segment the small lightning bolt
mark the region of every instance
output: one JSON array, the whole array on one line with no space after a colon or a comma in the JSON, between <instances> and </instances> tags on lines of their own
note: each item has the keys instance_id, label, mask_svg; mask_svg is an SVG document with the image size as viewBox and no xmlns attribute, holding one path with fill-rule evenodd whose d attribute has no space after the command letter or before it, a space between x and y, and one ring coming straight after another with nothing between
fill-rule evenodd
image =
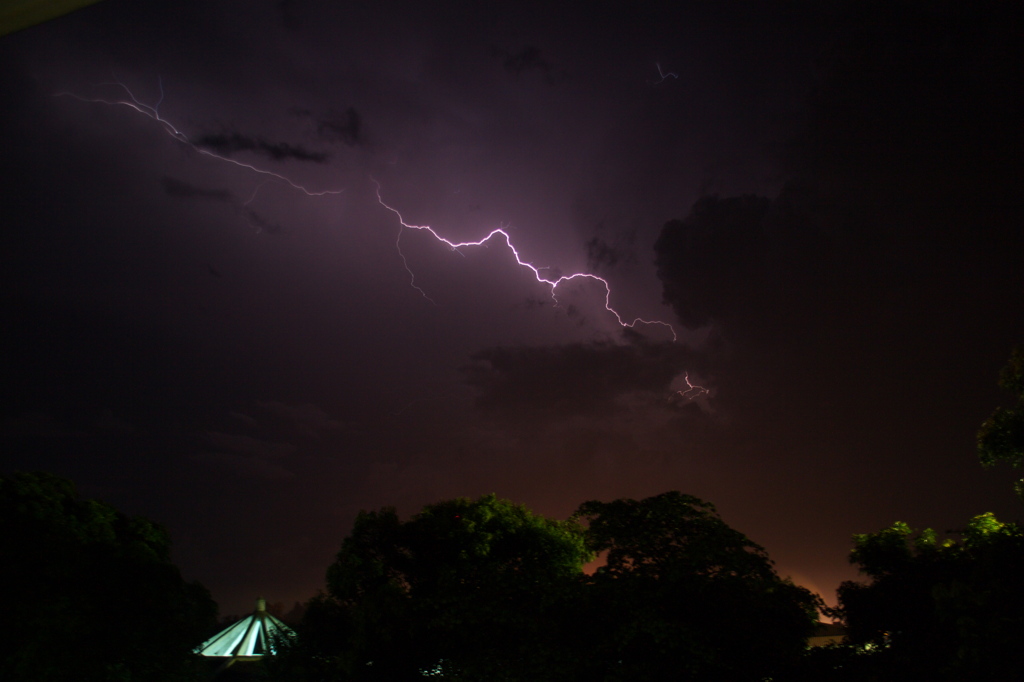
<instances>
[{"instance_id":1,"label":"small lightning bolt","mask_svg":"<svg viewBox=\"0 0 1024 682\"><path fill-rule=\"evenodd\" d=\"M283 175L269 170L215 153L192 142L185 133L159 114L159 107L164 98L162 79L158 79L160 96L155 105L148 105L139 100L125 84L117 81L100 85L116 86L125 92L126 97L110 99L85 97L68 91L57 92L53 96L65 96L89 103L100 103L110 106L122 106L127 107L159 123L166 134L200 154L285 183L309 196L339 195L345 190L331 190L313 191Z\"/></svg>"},{"instance_id":2,"label":"small lightning bolt","mask_svg":"<svg viewBox=\"0 0 1024 682\"><path fill-rule=\"evenodd\" d=\"M264 181L258 185L253 191L251 195L243 204L245 206L249 206L255 199L259 191L268 181Z\"/></svg>"},{"instance_id":3,"label":"small lightning bolt","mask_svg":"<svg viewBox=\"0 0 1024 682\"><path fill-rule=\"evenodd\" d=\"M524 260L512 242L509 234L503 227L495 228L478 241L454 242L442 236L429 225L417 225L406 222L400 212L383 200L380 183L373 179L376 186L377 199L381 206L395 214L401 226L395 243L406 269L410 276L410 284L426 298L433 302L423 289L416 284L415 275L401 250L400 241L403 230L409 229L427 232L437 240L462 255L460 249L468 247L481 246L493 239L504 242L515 258L518 265L528 269L533 273L537 282L548 285L553 302L558 305L557 289L562 283L580 279L592 280L601 284L605 291L604 308L614 316L621 327L633 329L639 324L651 326L661 326L670 330L674 341L678 338L671 324L663 321L638 318L628 321L615 309L611 306L611 286L607 280L595 274L582 272L550 279L541 275L542 268Z\"/></svg>"},{"instance_id":4,"label":"small lightning bolt","mask_svg":"<svg viewBox=\"0 0 1024 682\"><path fill-rule=\"evenodd\" d=\"M677 391L677 395L683 398L691 401L703 395L710 395L710 390L702 386L696 385L691 382L687 373L684 373L684 380L688 388L684 390Z\"/></svg>"},{"instance_id":5,"label":"small lightning bolt","mask_svg":"<svg viewBox=\"0 0 1024 682\"><path fill-rule=\"evenodd\" d=\"M678 80L678 74L670 71L664 73L659 63L656 62L656 67L659 73L660 79L654 83L656 85L664 82L667 78L671 77Z\"/></svg>"}]
</instances>

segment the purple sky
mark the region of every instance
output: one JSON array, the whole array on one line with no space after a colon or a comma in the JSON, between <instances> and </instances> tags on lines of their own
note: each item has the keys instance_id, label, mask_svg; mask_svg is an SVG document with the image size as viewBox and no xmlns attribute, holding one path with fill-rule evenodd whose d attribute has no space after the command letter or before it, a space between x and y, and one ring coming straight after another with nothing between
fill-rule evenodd
<instances>
[{"instance_id":1,"label":"purple sky","mask_svg":"<svg viewBox=\"0 0 1024 682\"><path fill-rule=\"evenodd\" d=\"M1020 11L1003 3L888 3L876 11L854 2L685 2L672 11L545 3L468 10L459 3L374 3L372 9L331 2L106 2L0 39L4 337L0 470L45 469L73 478L83 492L167 525L182 570L210 587L224 614L245 611L257 595L289 603L313 595L358 510L394 505L405 515L439 499L495 493L561 518L586 500L649 496L674 488L714 502L727 522L767 548L781 572L833 599L839 581L855 576L846 562L851 533L874 531L897 520L949 530L984 510L1019 519L1008 470L982 471L972 449L977 426L1004 399L994 382L1014 343L1024 343L1020 119ZM559 306L501 242L455 252L426 233L407 230L377 201L377 182L387 204L452 241L477 240L499 226L547 277L587 271L607 279L619 314L671 323L624 330L604 308L604 290L595 283L559 286ZM126 105L130 93L188 139ZM677 395L687 376L710 392L693 400ZM655 243L668 221L684 221L664 242L659 273ZM262 175L213 154L273 173Z\"/></svg>"}]
</instances>

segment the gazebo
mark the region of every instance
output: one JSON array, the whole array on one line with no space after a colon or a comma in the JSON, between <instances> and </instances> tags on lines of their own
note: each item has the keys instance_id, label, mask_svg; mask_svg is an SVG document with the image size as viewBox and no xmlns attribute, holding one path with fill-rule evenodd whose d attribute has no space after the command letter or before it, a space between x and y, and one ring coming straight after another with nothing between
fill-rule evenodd
<instances>
[{"instance_id":1,"label":"gazebo","mask_svg":"<svg viewBox=\"0 0 1024 682\"><path fill-rule=\"evenodd\" d=\"M196 648L195 652L203 656L222 659L226 667L238 661L252 661L259 660L265 655L274 655L283 644L294 639L295 633L285 624L266 611L266 601L261 597L256 603L256 609L251 615L231 625Z\"/></svg>"}]
</instances>

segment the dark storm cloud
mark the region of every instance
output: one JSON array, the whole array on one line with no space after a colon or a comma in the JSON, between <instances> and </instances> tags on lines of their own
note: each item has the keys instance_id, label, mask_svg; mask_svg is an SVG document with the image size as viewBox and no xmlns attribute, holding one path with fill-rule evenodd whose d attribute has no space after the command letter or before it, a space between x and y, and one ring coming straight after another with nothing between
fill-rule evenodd
<instances>
[{"instance_id":1,"label":"dark storm cloud","mask_svg":"<svg viewBox=\"0 0 1024 682\"><path fill-rule=\"evenodd\" d=\"M276 161L293 160L320 164L325 163L330 159L330 155L322 152L316 152L284 142L272 142L257 136L248 136L236 132L232 133L209 134L201 137L196 141L197 146L211 150L224 155L229 155L240 152L250 152L270 158Z\"/></svg>"},{"instance_id":2,"label":"dark storm cloud","mask_svg":"<svg viewBox=\"0 0 1024 682\"><path fill-rule=\"evenodd\" d=\"M323 139L332 143L340 142L351 147L365 144L365 134L362 116L354 108L349 107L342 112L331 111L324 115L318 115L311 109L299 107L291 108L291 113L297 117L311 120L315 126L316 134Z\"/></svg>"},{"instance_id":3,"label":"dark storm cloud","mask_svg":"<svg viewBox=\"0 0 1024 682\"><path fill-rule=\"evenodd\" d=\"M750 196L722 198L712 196L699 198L685 219L667 222L654 246L659 278L663 281L665 301L671 304L680 320L689 327L698 327L734 314L737 309L748 310L748 303L758 307L764 302L758 300L767 283L765 270L769 237L768 217L773 205L772 201L763 197Z\"/></svg>"},{"instance_id":4,"label":"dark storm cloud","mask_svg":"<svg viewBox=\"0 0 1024 682\"><path fill-rule=\"evenodd\" d=\"M635 261L635 256L630 246L613 244L598 236L594 236L585 243L588 269L597 271L613 269L620 264Z\"/></svg>"},{"instance_id":5,"label":"dark storm cloud","mask_svg":"<svg viewBox=\"0 0 1024 682\"><path fill-rule=\"evenodd\" d=\"M534 46L528 46L523 48L519 53L507 55L503 63L504 68L510 72L520 76L524 71L538 70L546 75L550 74L552 67L550 63L542 57L539 49Z\"/></svg>"},{"instance_id":6,"label":"dark storm cloud","mask_svg":"<svg viewBox=\"0 0 1024 682\"><path fill-rule=\"evenodd\" d=\"M232 194L228 190L202 188L168 176L165 176L160 180L164 190L169 196L177 198L193 198L208 199L217 201L232 202L234 201Z\"/></svg>"},{"instance_id":7,"label":"dark storm cloud","mask_svg":"<svg viewBox=\"0 0 1024 682\"><path fill-rule=\"evenodd\" d=\"M485 411L524 415L551 414L560 416L597 414L613 412L622 397L642 392L668 404L672 397L671 383L684 371L683 366L689 353L683 346L674 344L645 344L623 345L601 342L539 347L501 347L485 349L473 355L473 364L464 368L467 383L478 391L477 405Z\"/></svg>"},{"instance_id":8,"label":"dark storm cloud","mask_svg":"<svg viewBox=\"0 0 1024 682\"><path fill-rule=\"evenodd\" d=\"M956 500L964 514L999 503L980 494L964 481L976 474L973 436L985 414L987 382L1022 336L1024 205L1021 201L1023 102L1006 94L1022 90L1019 59L1008 57L1024 50L1021 6L998 3L850 3L841 36L819 63L820 77L786 152L788 181L776 197L702 197L687 215L664 226L656 251L665 298L688 326L714 322L715 338L706 359L718 383L716 407L734 421L733 432L758 444L748 450L776 465L817 467L819 480L844 481L836 490L843 504L857 506L861 492L897 500L892 505L873 504L880 515L842 521L855 533L858 525L876 528L907 512L933 518L949 513L938 500ZM804 477L793 477L784 484L790 490Z\"/></svg>"},{"instance_id":9,"label":"dark storm cloud","mask_svg":"<svg viewBox=\"0 0 1024 682\"><path fill-rule=\"evenodd\" d=\"M349 146L355 146L364 143L362 118L354 109L350 107L345 112L332 114L318 122L317 130L321 137L333 142L339 141Z\"/></svg>"},{"instance_id":10,"label":"dark storm cloud","mask_svg":"<svg viewBox=\"0 0 1024 682\"><path fill-rule=\"evenodd\" d=\"M540 73L548 84L552 84L565 75L544 57L540 49L531 45L525 47L518 52L512 53L496 48L493 53L502 60L502 67L508 72L518 77L531 73Z\"/></svg>"},{"instance_id":11,"label":"dark storm cloud","mask_svg":"<svg viewBox=\"0 0 1024 682\"><path fill-rule=\"evenodd\" d=\"M845 313L848 321L889 311L904 326L912 323L891 307L893 297L913 297L920 303L906 312L926 327L940 310L967 304L966 292L976 291L975 302L1007 291L1005 285L985 294L995 282L1020 282L1021 203L1011 199L1021 176L1021 100L1006 95L1020 90L1020 70L1008 55L1021 47L1019 11L995 5L942 2L926 6L902 2L897 9L858 5L850 9L845 35L822 62L822 74L807 114L786 155L791 178L775 200L759 197L703 197L684 219L667 222L655 247L665 297L686 324L695 326L718 320L735 341L742 335L798 322L805 328Z\"/></svg>"}]
</instances>

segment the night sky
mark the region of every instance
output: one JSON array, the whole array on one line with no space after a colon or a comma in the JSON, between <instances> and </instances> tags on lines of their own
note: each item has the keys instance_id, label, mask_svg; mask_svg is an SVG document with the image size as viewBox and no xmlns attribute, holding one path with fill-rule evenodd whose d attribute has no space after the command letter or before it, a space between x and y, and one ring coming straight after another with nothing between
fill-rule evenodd
<instances>
[{"instance_id":1,"label":"night sky","mask_svg":"<svg viewBox=\"0 0 1024 682\"><path fill-rule=\"evenodd\" d=\"M257 595L288 604L313 596L358 511L392 505L407 516L431 501L493 492L562 519L586 499L640 498L674 489L712 501L729 524L767 548L781 573L833 600L839 581L856 576L847 562L851 536L901 521L946 531L985 511L1020 520L1009 469L982 470L974 451L975 432L995 407L1008 401L995 382L1014 345L1024 343L1021 5L1008 2L679 2L673 10L632 4L486 3L135 2L107 1L0 38L0 265L3 337L0 471L46 470L72 478L83 493L166 525L183 573L208 585L224 614L247 611ZM452 242L475 241L500 227L544 279L589 272L609 282L611 306L627 324L638 318L666 323L620 326L595 278L546 285L499 239L454 250L426 231L407 229L383 203Z\"/></svg>"}]
</instances>

